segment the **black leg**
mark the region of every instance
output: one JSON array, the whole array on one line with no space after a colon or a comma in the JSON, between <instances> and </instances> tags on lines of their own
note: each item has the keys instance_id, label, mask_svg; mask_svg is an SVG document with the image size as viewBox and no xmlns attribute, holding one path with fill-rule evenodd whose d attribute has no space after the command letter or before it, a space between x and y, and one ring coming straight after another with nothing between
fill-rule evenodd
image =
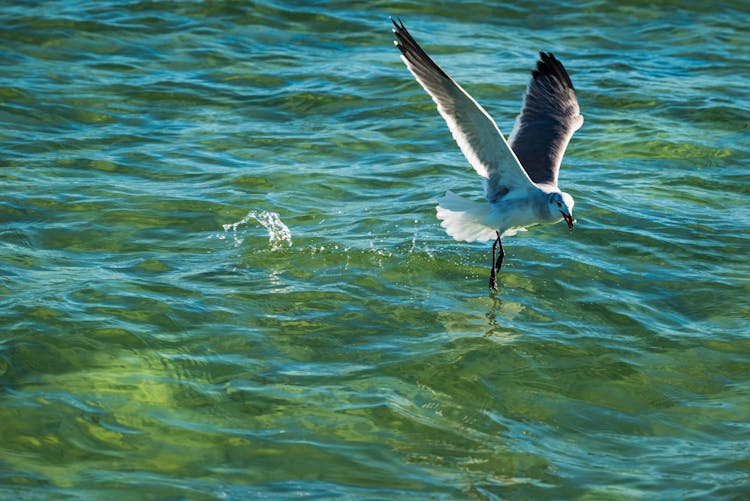
<instances>
[{"instance_id":1,"label":"black leg","mask_svg":"<svg viewBox=\"0 0 750 501\"><path fill-rule=\"evenodd\" d=\"M491 271L489 283L489 288L491 292L497 291L497 284L496 275L498 270L499 272L504 256L504 252L501 241L499 232L497 238L493 244L492 249L492 254ZM497 257L497 249L498 245L500 249L500 253Z\"/></svg>"},{"instance_id":2,"label":"black leg","mask_svg":"<svg viewBox=\"0 0 750 501\"><path fill-rule=\"evenodd\" d=\"M504 251L500 237L500 236L498 232L498 237L496 241L499 247L499 255L496 260L494 265L497 272L498 271L499 272L503 262L505 254Z\"/></svg>"}]
</instances>

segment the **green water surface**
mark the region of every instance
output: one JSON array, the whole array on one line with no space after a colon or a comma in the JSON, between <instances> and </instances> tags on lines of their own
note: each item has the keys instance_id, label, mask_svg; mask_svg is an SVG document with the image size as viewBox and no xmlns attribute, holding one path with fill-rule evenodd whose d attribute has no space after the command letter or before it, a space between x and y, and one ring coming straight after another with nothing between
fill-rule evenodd
<instances>
[{"instance_id":1,"label":"green water surface","mask_svg":"<svg viewBox=\"0 0 750 501\"><path fill-rule=\"evenodd\" d=\"M746 2L297 2L139 1L2 2L0 13L0 499L249 499L253 498L412 499L742 500L750 498L750 210L750 4ZM559 184L576 198L577 227L571 234L562 222L509 238L497 296L487 294L491 243L454 243L435 219L435 200L450 189L479 199L482 188L429 99L400 62L387 16L400 16L423 46L510 132L539 49L553 51L570 71L586 121L568 147Z\"/></svg>"}]
</instances>

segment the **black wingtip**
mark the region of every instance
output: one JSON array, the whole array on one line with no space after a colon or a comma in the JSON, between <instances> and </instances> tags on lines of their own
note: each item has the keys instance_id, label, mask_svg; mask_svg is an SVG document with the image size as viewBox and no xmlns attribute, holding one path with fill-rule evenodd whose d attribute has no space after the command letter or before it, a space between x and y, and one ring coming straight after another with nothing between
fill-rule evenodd
<instances>
[{"instance_id":1,"label":"black wingtip","mask_svg":"<svg viewBox=\"0 0 750 501\"><path fill-rule=\"evenodd\" d=\"M394 43L399 50L405 55L404 39L405 41L404 33L408 33L402 22L400 18L394 18L393 16L389 16L389 18L392 23L394 27L392 30L396 37Z\"/></svg>"},{"instance_id":2,"label":"black wingtip","mask_svg":"<svg viewBox=\"0 0 750 501\"><path fill-rule=\"evenodd\" d=\"M413 65L441 75L444 79L451 80L444 70L437 65L417 42L409 32L400 18L396 18L398 23L391 17L394 27L393 31L395 35L395 45L401 52L403 57L407 61L407 66Z\"/></svg>"},{"instance_id":3,"label":"black wingtip","mask_svg":"<svg viewBox=\"0 0 750 501\"><path fill-rule=\"evenodd\" d=\"M563 86L575 90L571 80L567 72L561 62L550 52L543 51L539 51L539 61L537 61L537 68L532 73L533 78L537 79L543 76L551 77Z\"/></svg>"},{"instance_id":4,"label":"black wingtip","mask_svg":"<svg viewBox=\"0 0 750 501\"><path fill-rule=\"evenodd\" d=\"M413 39L400 18L396 17L395 20L391 15L389 17L394 27L392 30L396 37L395 44L398 49L406 56L409 48L412 44L416 46L416 42Z\"/></svg>"}]
</instances>

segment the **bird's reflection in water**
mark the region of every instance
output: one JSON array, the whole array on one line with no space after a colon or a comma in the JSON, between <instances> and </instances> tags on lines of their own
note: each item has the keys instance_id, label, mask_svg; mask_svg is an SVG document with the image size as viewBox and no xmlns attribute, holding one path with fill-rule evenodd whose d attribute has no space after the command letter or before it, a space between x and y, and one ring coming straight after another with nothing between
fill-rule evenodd
<instances>
[{"instance_id":1,"label":"bird's reflection in water","mask_svg":"<svg viewBox=\"0 0 750 501\"><path fill-rule=\"evenodd\" d=\"M525 309L525 306L517 302L508 300L492 295L487 299L490 302L488 311L485 315L487 320L484 336L502 343L512 343L519 335L520 333L508 326L515 317Z\"/></svg>"}]
</instances>

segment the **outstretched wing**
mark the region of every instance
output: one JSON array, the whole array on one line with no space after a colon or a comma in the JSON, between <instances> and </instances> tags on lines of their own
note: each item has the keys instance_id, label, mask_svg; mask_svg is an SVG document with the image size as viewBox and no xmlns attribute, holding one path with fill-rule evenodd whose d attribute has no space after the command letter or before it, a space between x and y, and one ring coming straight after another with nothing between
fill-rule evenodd
<instances>
[{"instance_id":1,"label":"outstretched wing","mask_svg":"<svg viewBox=\"0 0 750 501\"><path fill-rule=\"evenodd\" d=\"M540 52L540 57L524 98L524 103L509 138L509 143L521 164L534 183L557 186L558 174L563 155L570 139L575 131L582 126L583 120L572 82L563 65L550 53Z\"/></svg>"},{"instance_id":2,"label":"outstretched wing","mask_svg":"<svg viewBox=\"0 0 750 501\"><path fill-rule=\"evenodd\" d=\"M513 190L534 187L532 183L495 123L485 110L432 60L417 43L399 19L398 23L392 19L395 28L393 31L397 39L395 43L402 53L401 59L416 79L434 100L440 113L447 123L460 149L479 175L485 178L485 195L491 201Z\"/></svg>"}]
</instances>

